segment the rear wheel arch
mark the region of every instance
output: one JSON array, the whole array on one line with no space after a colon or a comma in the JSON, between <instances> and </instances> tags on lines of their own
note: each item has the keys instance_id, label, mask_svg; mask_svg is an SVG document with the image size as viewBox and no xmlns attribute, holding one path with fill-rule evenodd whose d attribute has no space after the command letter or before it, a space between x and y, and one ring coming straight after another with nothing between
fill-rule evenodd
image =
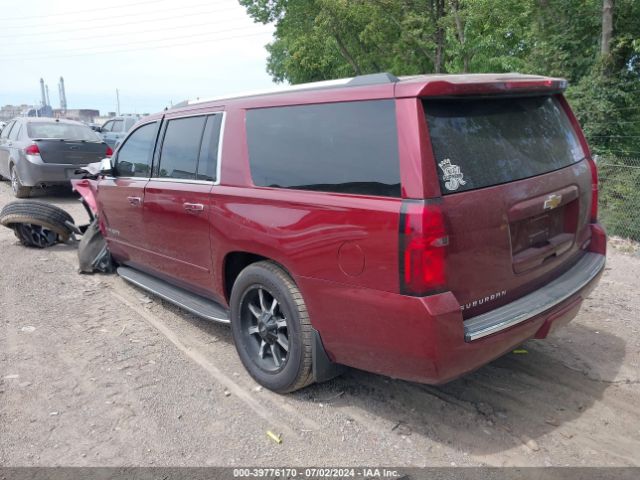
<instances>
[{"instance_id":1,"label":"rear wheel arch","mask_svg":"<svg viewBox=\"0 0 640 480\"><path fill-rule=\"evenodd\" d=\"M21 183L17 165L15 161L11 157L9 160L9 178L14 195L18 198L29 198L31 190L32 187L25 186ZM13 177L15 174L16 181L15 186Z\"/></svg>"},{"instance_id":2,"label":"rear wheel arch","mask_svg":"<svg viewBox=\"0 0 640 480\"><path fill-rule=\"evenodd\" d=\"M245 268L254 263L262 261L269 261L281 268L289 275L293 277L290 270L281 263L271 258L251 252L243 251L233 251L226 254L222 263L223 267L223 286L225 299L228 303L230 299L233 286L238 276Z\"/></svg>"},{"instance_id":3,"label":"rear wheel arch","mask_svg":"<svg viewBox=\"0 0 640 480\"><path fill-rule=\"evenodd\" d=\"M224 258L223 265L223 277L225 298L231 308L232 291L238 276L248 267L256 263L269 264L284 275L292 283L288 286L297 290L297 301L303 302L306 321L312 338L308 339L311 343L311 376L305 380L301 379L294 388L284 390L291 391L315 381L322 382L329 380L341 374L344 370L343 366L335 363L330 359L325 349L319 333L313 326L304 302L304 298L289 269L284 265L268 257L244 251L229 252Z\"/></svg>"}]
</instances>

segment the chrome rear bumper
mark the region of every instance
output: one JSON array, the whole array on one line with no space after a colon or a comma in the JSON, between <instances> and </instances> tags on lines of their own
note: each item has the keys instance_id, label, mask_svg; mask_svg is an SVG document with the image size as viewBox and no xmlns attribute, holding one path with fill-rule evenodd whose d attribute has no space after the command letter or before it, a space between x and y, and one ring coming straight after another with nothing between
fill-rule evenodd
<instances>
[{"instance_id":1,"label":"chrome rear bumper","mask_svg":"<svg viewBox=\"0 0 640 480\"><path fill-rule=\"evenodd\" d=\"M552 308L577 293L594 280L604 267L606 256L594 253L586 253L571 269L538 290L515 301L491 311L468 319L464 323L465 341L470 342L501 331L526 321Z\"/></svg>"}]
</instances>

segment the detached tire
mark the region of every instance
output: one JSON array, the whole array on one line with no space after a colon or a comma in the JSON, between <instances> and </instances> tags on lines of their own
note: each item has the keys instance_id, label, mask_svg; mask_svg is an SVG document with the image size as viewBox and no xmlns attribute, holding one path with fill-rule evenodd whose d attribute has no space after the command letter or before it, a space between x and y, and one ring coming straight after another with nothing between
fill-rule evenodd
<instances>
[{"instance_id":1,"label":"detached tire","mask_svg":"<svg viewBox=\"0 0 640 480\"><path fill-rule=\"evenodd\" d=\"M32 200L24 200L11 202L5 205L0 214L0 224L12 229L23 245L39 248L46 248L58 242L67 242L72 232L65 222L73 223L73 219L67 212L60 208L42 201Z\"/></svg>"},{"instance_id":2,"label":"detached tire","mask_svg":"<svg viewBox=\"0 0 640 480\"><path fill-rule=\"evenodd\" d=\"M232 332L236 348L243 364L252 377L262 386L278 393L288 393L302 388L313 383L312 360L312 330L305 303L300 292L290 276L280 267L269 261L262 261L250 265L241 272L234 283L230 299Z\"/></svg>"}]
</instances>

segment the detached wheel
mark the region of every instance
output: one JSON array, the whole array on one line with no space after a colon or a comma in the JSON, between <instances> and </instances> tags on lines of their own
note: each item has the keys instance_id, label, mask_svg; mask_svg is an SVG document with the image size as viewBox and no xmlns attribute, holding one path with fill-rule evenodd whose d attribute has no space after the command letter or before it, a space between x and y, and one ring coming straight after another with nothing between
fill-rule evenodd
<instances>
[{"instance_id":1,"label":"detached wheel","mask_svg":"<svg viewBox=\"0 0 640 480\"><path fill-rule=\"evenodd\" d=\"M282 269L272 262L262 261L249 266L242 271L234 283L231 296L231 326L235 345L241 360L252 377L261 385L276 392L283 393L292 392L313 383L312 366L312 339L311 326L305 304L300 292L290 276Z\"/></svg>"},{"instance_id":2,"label":"detached wheel","mask_svg":"<svg viewBox=\"0 0 640 480\"><path fill-rule=\"evenodd\" d=\"M73 218L65 211L60 208L42 201L32 200L24 200L11 202L5 205L0 214L0 224L13 229L15 234L23 245L39 248L46 248L58 242L66 242L70 237L72 233L66 223L67 221L73 223Z\"/></svg>"},{"instance_id":3,"label":"detached wheel","mask_svg":"<svg viewBox=\"0 0 640 480\"><path fill-rule=\"evenodd\" d=\"M31 191L31 187L23 186L18 176L15 166L12 165L10 172L10 180L13 193L16 198L29 198Z\"/></svg>"}]
</instances>

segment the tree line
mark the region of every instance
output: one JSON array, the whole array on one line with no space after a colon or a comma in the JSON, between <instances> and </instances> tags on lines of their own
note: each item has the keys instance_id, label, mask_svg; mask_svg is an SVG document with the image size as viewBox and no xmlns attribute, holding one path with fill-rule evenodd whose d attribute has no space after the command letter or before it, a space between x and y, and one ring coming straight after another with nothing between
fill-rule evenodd
<instances>
[{"instance_id":1,"label":"tree line","mask_svg":"<svg viewBox=\"0 0 640 480\"><path fill-rule=\"evenodd\" d=\"M640 0L239 0L256 22L276 24L274 39L267 47L269 53L267 69L275 81L297 83L331 79L387 71L399 76L426 73L522 72L562 77L569 81L568 95L595 153L640 157Z\"/></svg>"}]
</instances>

